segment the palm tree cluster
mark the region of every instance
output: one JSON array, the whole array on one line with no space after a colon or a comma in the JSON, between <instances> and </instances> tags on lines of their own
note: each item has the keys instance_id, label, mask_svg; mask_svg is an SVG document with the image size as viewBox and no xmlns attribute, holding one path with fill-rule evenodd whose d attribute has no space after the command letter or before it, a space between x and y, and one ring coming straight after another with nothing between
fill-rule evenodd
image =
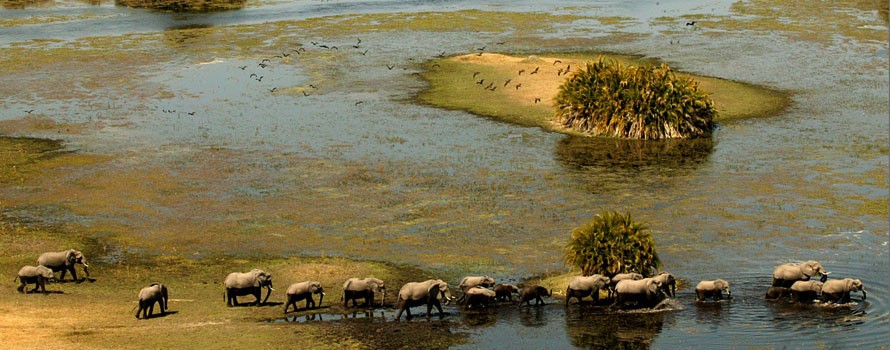
<instances>
[{"instance_id":1,"label":"palm tree cluster","mask_svg":"<svg viewBox=\"0 0 890 350\"><path fill-rule=\"evenodd\" d=\"M554 120L561 126L597 136L643 139L685 138L708 137L711 133L717 113L709 96L698 87L698 83L690 79L675 75L672 69L663 63L659 66L625 66L613 60L600 59L587 63L586 68L576 72L562 84L555 99L557 110Z\"/></svg>"},{"instance_id":2,"label":"palm tree cluster","mask_svg":"<svg viewBox=\"0 0 890 350\"><path fill-rule=\"evenodd\" d=\"M622 214L616 211L608 212L604 210L601 214L596 215L587 223L573 230L570 241L565 247L564 255L566 264L581 269L583 275L600 274L611 277L618 273L631 272L637 272L646 275L650 275L657 271L660 261L655 250L654 241L649 230L643 223L634 222L630 214Z\"/></svg>"}]
</instances>

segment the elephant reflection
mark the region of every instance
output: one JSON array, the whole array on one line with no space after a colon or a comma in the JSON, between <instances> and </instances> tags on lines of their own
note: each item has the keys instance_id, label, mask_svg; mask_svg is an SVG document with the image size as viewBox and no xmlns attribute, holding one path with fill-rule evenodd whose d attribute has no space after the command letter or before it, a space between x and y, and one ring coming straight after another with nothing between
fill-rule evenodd
<instances>
[{"instance_id":1,"label":"elephant reflection","mask_svg":"<svg viewBox=\"0 0 890 350\"><path fill-rule=\"evenodd\" d=\"M659 312L651 313L621 313L606 314L580 313L570 313L567 317L565 329L572 345L579 348L614 349L647 349L653 343L655 338L662 330L665 323L672 323L673 317L670 313Z\"/></svg>"}]
</instances>

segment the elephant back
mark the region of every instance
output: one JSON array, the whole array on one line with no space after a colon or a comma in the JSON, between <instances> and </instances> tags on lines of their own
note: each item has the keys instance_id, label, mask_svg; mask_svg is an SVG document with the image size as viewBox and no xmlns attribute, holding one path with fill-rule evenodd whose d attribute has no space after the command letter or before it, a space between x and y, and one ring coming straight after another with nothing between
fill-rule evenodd
<instances>
[{"instance_id":1,"label":"elephant back","mask_svg":"<svg viewBox=\"0 0 890 350\"><path fill-rule=\"evenodd\" d=\"M61 267L66 265L68 251L64 251L62 252L47 252L40 255L37 260L38 265L46 266L51 268L54 267Z\"/></svg>"},{"instance_id":2,"label":"elephant back","mask_svg":"<svg viewBox=\"0 0 890 350\"><path fill-rule=\"evenodd\" d=\"M467 290L466 294L471 296L474 295L480 295L489 297L493 297L497 294L495 292L486 288L480 287L474 287Z\"/></svg>"},{"instance_id":3,"label":"elephant back","mask_svg":"<svg viewBox=\"0 0 890 350\"><path fill-rule=\"evenodd\" d=\"M39 275L38 268L34 266L28 265L21 267L18 272L18 276L23 277L35 277Z\"/></svg>"},{"instance_id":4,"label":"elephant back","mask_svg":"<svg viewBox=\"0 0 890 350\"><path fill-rule=\"evenodd\" d=\"M615 288L618 293L640 293L645 291L650 284L657 283L649 277L644 279L637 280L629 279L624 279L618 281Z\"/></svg>"},{"instance_id":5,"label":"elephant back","mask_svg":"<svg viewBox=\"0 0 890 350\"><path fill-rule=\"evenodd\" d=\"M291 284L287 289L286 294L292 295L297 294L301 294L306 293L310 291L310 286L312 282L308 281L300 282Z\"/></svg>"},{"instance_id":6,"label":"elephant back","mask_svg":"<svg viewBox=\"0 0 890 350\"><path fill-rule=\"evenodd\" d=\"M238 272L231 272L226 278L224 283L226 288L243 288L256 287L257 279L255 274L251 272L246 273Z\"/></svg>"}]
</instances>

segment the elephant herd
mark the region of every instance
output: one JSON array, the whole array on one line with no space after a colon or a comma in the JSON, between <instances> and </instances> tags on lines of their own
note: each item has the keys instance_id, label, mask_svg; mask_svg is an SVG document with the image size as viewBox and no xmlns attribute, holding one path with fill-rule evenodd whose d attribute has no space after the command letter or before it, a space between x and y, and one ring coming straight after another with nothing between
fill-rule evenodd
<instances>
[{"instance_id":1,"label":"elephant herd","mask_svg":"<svg viewBox=\"0 0 890 350\"><path fill-rule=\"evenodd\" d=\"M544 304L543 297L550 297L554 292L538 285L531 285L521 288L511 284L496 284L494 279L488 276L467 276L457 285L462 293L460 299L452 296L447 283L440 279L432 279L420 282L408 282L398 292L396 320L400 319L403 312L411 319L411 307L426 306L429 317L434 306L442 316L441 300L447 304L455 301L469 309L486 307L495 302L513 302L513 296L517 295L517 306ZM610 277L598 275L573 277L565 289L565 306L574 298L579 302L589 296L596 305L603 296L615 307L638 307L653 308L666 299L675 297L677 279L669 273L663 272L647 278L637 273L621 273ZM766 291L766 299L776 300L786 298L794 302L811 302L818 298L825 302L844 303L850 302L850 293L859 290L866 299L866 290L860 280L848 278L827 280L829 273L816 261L778 265L773 272L772 286ZM89 277L88 263L81 252L71 249L67 251L44 253L37 260L38 266L23 266L17 276L21 283L17 290L22 294L27 284L36 284L30 292L45 291L45 282L54 280L54 272L61 272L60 280L64 280L66 272L70 272L73 279L78 280L73 266L80 263ZM253 305L265 304L274 289L271 273L258 269L247 272L233 272L226 277L224 298L228 307L239 305L237 297L253 295L255 299ZM376 278L350 278L343 283L343 307L358 306L357 300L362 300L365 307L374 306L375 296L379 293L381 307L385 303L386 287L384 281ZM305 310L319 307L325 295L323 286L318 281L306 281L291 284L286 291L285 314L291 307L297 312L297 302L306 300ZM160 283L155 282L139 291L137 318L148 318L154 313L154 304L159 304L161 315L165 314L169 295L167 287ZM700 281L695 287L696 301L722 301L726 291L728 300L732 298L729 282L722 279ZM263 288L267 290L265 298L261 300ZM318 304L313 298L314 293L319 295ZM809 280L817 276L821 277L819 281Z\"/></svg>"}]
</instances>

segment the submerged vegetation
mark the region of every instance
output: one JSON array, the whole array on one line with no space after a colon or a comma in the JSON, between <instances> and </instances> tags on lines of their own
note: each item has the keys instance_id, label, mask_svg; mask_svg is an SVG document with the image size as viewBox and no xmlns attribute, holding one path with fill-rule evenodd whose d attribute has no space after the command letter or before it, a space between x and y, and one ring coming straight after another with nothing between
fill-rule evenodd
<instances>
[{"instance_id":1,"label":"submerged vegetation","mask_svg":"<svg viewBox=\"0 0 890 350\"><path fill-rule=\"evenodd\" d=\"M587 223L573 230L570 241L565 248L565 263L580 269L583 275L602 274L610 277L620 273L633 271L648 275L656 271L661 263L655 250L653 238L649 229L642 223L634 221L629 213L623 214L616 211L612 212L604 211L598 214Z\"/></svg>"},{"instance_id":2,"label":"submerged vegetation","mask_svg":"<svg viewBox=\"0 0 890 350\"><path fill-rule=\"evenodd\" d=\"M595 61L587 63L586 68L577 72L562 84L555 99L556 111L555 120L561 126L597 136L643 139L683 138L708 137L712 131L717 113L712 100L692 79L677 76L670 67L663 63L658 66L625 66L618 62L600 58Z\"/></svg>"}]
</instances>

